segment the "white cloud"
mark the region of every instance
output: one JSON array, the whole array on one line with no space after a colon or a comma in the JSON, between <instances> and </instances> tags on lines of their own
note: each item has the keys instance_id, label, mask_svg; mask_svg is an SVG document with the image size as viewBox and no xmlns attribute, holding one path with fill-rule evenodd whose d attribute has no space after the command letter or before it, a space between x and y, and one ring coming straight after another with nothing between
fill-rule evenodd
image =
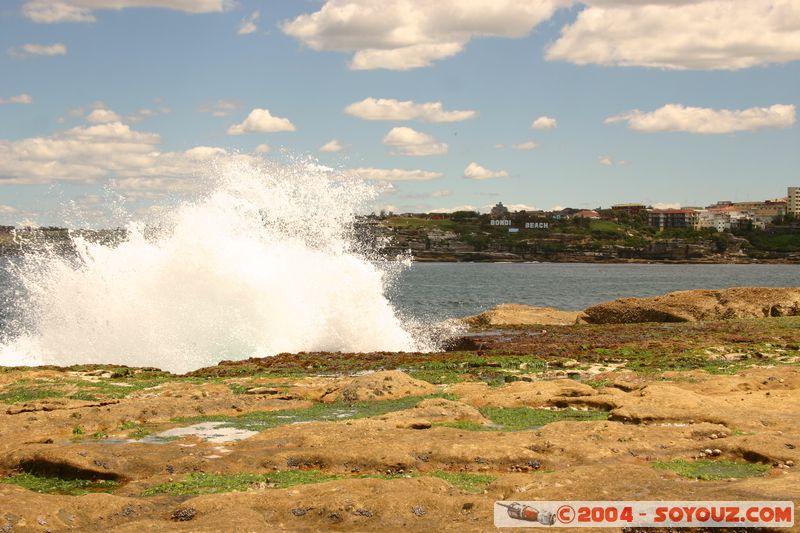
<instances>
[{"instance_id":1,"label":"white cloud","mask_svg":"<svg viewBox=\"0 0 800 533\"><path fill-rule=\"evenodd\" d=\"M452 191L445 189L441 190L434 191L429 195L434 198L446 197L452 195Z\"/></svg>"},{"instance_id":2,"label":"white cloud","mask_svg":"<svg viewBox=\"0 0 800 533\"><path fill-rule=\"evenodd\" d=\"M800 60L800 3L795 0L643 0L639 2L628 0L583 0L588 6L580 12L574 23L565 27L560 37L546 52L547 59L568 61L572 63L648 67L667 69L710 69L733 70L774 63L782 63Z\"/></svg>"},{"instance_id":3,"label":"white cloud","mask_svg":"<svg viewBox=\"0 0 800 533\"><path fill-rule=\"evenodd\" d=\"M28 43L15 48L9 48L7 52L11 57L22 58L33 56L48 56L67 55L67 47L62 43L56 43L48 45Z\"/></svg>"},{"instance_id":4,"label":"white cloud","mask_svg":"<svg viewBox=\"0 0 800 533\"><path fill-rule=\"evenodd\" d=\"M127 114L124 118L125 122L131 122L135 123L140 122L145 119L149 118L163 114L170 113L171 109L167 107L163 106L156 109L148 108L143 108L135 112Z\"/></svg>"},{"instance_id":5,"label":"white cloud","mask_svg":"<svg viewBox=\"0 0 800 533\"><path fill-rule=\"evenodd\" d=\"M439 0L435 2L420 0L401 0L390 2L379 0L327 0L318 12L302 15L281 25L284 32L300 40L314 50L332 50L342 52L355 52L349 67L353 69L378 69L405 70L429 66L435 61L458 54L473 37L493 37L520 38L526 36L538 24L550 18L558 6L568 3L564 0Z\"/></svg>"},{"instance_id":6,"label":"white cloud","mask_svg":"<svg viewBox=\"0 0 800 533\"><path fill-rule=\"evenodd\" d=\"M263 143L256 146L254 151L258 154L265 154L271 152L272 149L270 145Z\"/></svg>"},{"instance_id":7,"label":"white cloud","mask_svg":"<svg viewBox=\"0 0 800 533\"><path fill-rule=\"evenodd\" d=\"M448 145L444 143L437 143L435 138L431 135L417 131L411 128L405 127L395 127L389 131L383 139L383 144L390 147L392 155L425 156L446 154L448 151Z\"/></svg>"},{"instance_id":8,"label":"white cloud","mask_svg":"<svg viewBox=\"0 0 800 533\"><path fill-rule=\"evenodd\" d=\"M504 204L511 212L520 211L537 211L539 208L525 204Z\"/></svg>"},{"instance_id":9,"label":"white cloud","mask_svg":"<svg viewBox=\"0 0 800 533\"><path fill-rule=\"evenodd\" d=\"M240 35L245 35L253 33L257 31L257 27L256 22L260 15L259 11L255 11L247 17L242 19L237 33Z\"/></svg>"},{"instance_id":10,"label":"white cloud","mask_svg":"<svg viewBox=\"0 0 800 533\"><path fill-rule=\"evenodd\" d=\"M75 118L86 116L87 121L94 124L98 124L114 122L135 123L141 122L142 120L171 112L171 109L165 106L161 106L157 108L143 108L131 113L122 116L111 110L107 106L103 101L95 101L91 106L85 107L79 107L67 109L69 116ZM56 121L63 124L66 120L65 117L61 117Z\"/></svg>"},{"instance_id":11,"label":"white cloud","mask_svg":"<svg viewBox=\"0 0 800 533\"><path fill-rule=\"evenodd\" d=\"M623 160L616 160L611 157L606 155L601 155L603 156L598 156L598 161L601 165L608 166L623 166L627 165L627 161Z\"/></svg>"},{"instance_id":12,"label":"white cloud","mask_svg":"<svg viewBox=\"0 0 800 533\"><path fill-rule=\"evenodd\" d=\"M92 111L87 117L87 121L93 124L101 124L113 122L120 122L120 118L119 115L111 110L107 109L100 108Z\"/></svg>"},{"instance_id":13,"label":"white cloud","mask_svg":"<svg viewBox=\"0 0 800 533\"><path fill-rule=\"evenodd\" d=\"M7 205L0 204L0 215L8 215L17 213L17 209L15 207Z\"/></svg>"},{"instance_id":14,"label":"white cloud","mask_svg":"<svg viewBox=\"0 0 800 533\"><path fill-rule=\"evenodd\" d=\"M464 170L464 177L468 179L478 180L482 180L508 176L508 172L504 170L494 171L486 168L472 161Z\"/></svg>"},{"instance_id":15,"label":"white cloud","mask_svg":"<svg viewBox=\"0 0 800 533\"><path fill-rule=\"evenodd\" d=\"M29 1L24 4L22 8L22 12L24 16L37 23L81 22L95 22L96 20L90 9L63 2L47 0L38 0L36 1Z\"/></svg>"},{"instance_id":16,"label":"white cloud","mask_svg":"<svg viewBox=\"0 0 800 533\"><path fill-rule=\"evenodd\" d=\"M27 94L23 93L18 95L17 95L6 98L0 98L0 105L9 104L21 104L25 105L33 103L33 98Z\"/></svg>"},{"instance_id":17,"label":"white cloud","mask_svg":"<svg viewBox=\"0 0 800 533\"><path fill-rule=\"evenodd\" d=\"M22 7L22 14L34 22L39 23L90 22L97 21L92 11L102 9L119 10L127 8L163 8L181 11L188 13L208 13L225 11L234 5L233 0L27 0Z\"/></svg>"},{"instance_id":18,"label":"white cloud","mask_svg":"<svg viewBox=\"0 0 800 533\"><path fill-rule=\"evenodd\" d=\"M372 168L354 168L345 173L363 179L379 181L428 181L442 177L443 173L420 170L390 169Z\"/></svg>"},{"instance_id":19,"label":"white cloud","mask_svg":"<svg viewBox=\"0 0 800 533\"><path fill-rule=\"evenodd\" d=\"M332 139L322 146L319 150L326 153L334 153L342 151L348 148L348 146L342 144L336 139Z\"/></svg>"},{"instance_id":20,"label":"white cloud","mask_svg":"<svg viewBox=\"0 0 800 533\"><path fill-rule=\"evenodd\" d=\"M458 211L474 211L479 212L479 208L473 205L466 204L448 208L436 208L429 211L431 213L452 213Z\"/></svg>"},{"instance_id":21,"label":"white cloud","mask_svg":"<svg viewBox=\"0 0 800 533\"><path fill-rule=\"evenodd\" d=\"M757 107L741 110L716 109L684 106L677 104L670 104L651 112L636 110L607 118L605 123L627 122L631 129L644 132L678 131L699 134L722 134L770 128L788 128L794 125L796 120L795 106L777 104L767 108Z\"/></svg>"},{"instance_id":22,"label":"white cloud","mask_svg":"<svg viewBox=\"0 0 800 533\"><path fill-rule=\"evenodd\" d=\"M243 105L239 102L225 99L221 99L214 102L204 104L198 107L198 111L211 114L216 117L225 117L230 115L239 110Z\"/></svg>"},{"instance_id":23,"label":"white cloud","mask_svg":"<svg viewBox=\"0 0 800 533\"><path fill-rule=\"evenodd\" d=\"M161 141L159 134L133 130L121 121L66 129L50 136L25 138L14 141L0 140L0 184L31 184L61 182L91 183L109 179L122 190L182 190L193 187L194 177L204 173L209 160L221 158L243 160L252 157L236 154L231 154L220 148L202 146L179 152L163 152L158 148Z\"/></svg>"},{"instance_id":24,"label":"white cloud","mask_svg":"<svg viewBox=\"0 0 800 533\"><path fill-rule=\"evenodd\" d=\"M538 143L531 141L527 142L512 144L511 148L518 150L532 150L537 148L540 146Z\"/></svg>"},{"instance_id":25,"label":"white cloud","mask_svg":"<svg viewBox=\"0 0 800 533\"><path fill-rule=\"evenodd\" d=\"M535 119L531 125L531 129L553 129L557 127L557 120L554 118L546 116L541 116Z\"/></svg>"},{"instance_id":26,"label":"white cloud","mask_svg":"<svg viewBox=\"0 0 800 533\"><path fill-rule=\"evenodd\" d=\"M393 99L379 99L368 97L361 101L350 104L345 109L345 113L366 120L389 120L393 121L416 120L427 122L456 122L471 119L477 116L478 112L473 110L445 111L442 102L435 102L417 103L413 101L401 101Z\"/></svg>"},{"instance_id":27,"label":"white cloud","mask_svg":"<svg viewBox=\"0 0 800 533\"><path fill-rule=\"evenodd\" d=\"M261 133L284 132L291 132L296 130L294 124L287 118L273 117L268 109L254 108L242 123L233 125L228 130L228 134L233 135L240 135L246 133Z\"/></svg>"}]
</instances>

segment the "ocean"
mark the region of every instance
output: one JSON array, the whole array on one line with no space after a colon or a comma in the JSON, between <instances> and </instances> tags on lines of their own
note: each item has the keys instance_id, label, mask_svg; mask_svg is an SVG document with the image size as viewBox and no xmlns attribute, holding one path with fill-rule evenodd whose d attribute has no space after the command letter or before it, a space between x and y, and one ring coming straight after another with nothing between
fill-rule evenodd
<instances>
[{"instance_id":1,"label":"ocean","mask_svg":"<svg viewBox=\"0 0 800 533\"><path fill-rule=\"evenodd\" d=\"M606 301L624 297L648 297L679 290L722 288L744 286L783 287L800 285L800 265L750 264L592 264L556 263L417 263L402 273L389 294L390 299L401 312L411 316L437 319L473 315L501 303L516 303L557 308L567 310L578 310Z\"/></svg>"}]
</instances>

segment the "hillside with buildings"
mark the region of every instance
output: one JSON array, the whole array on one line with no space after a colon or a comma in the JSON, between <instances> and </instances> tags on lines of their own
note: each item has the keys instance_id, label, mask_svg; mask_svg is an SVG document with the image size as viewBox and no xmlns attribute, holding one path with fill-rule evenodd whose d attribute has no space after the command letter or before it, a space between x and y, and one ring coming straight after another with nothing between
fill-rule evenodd
<instances>
[{"instance_id":1,"label":"hillside with buildings","mask_svg":"<svg viewBox=\"0 0 800 533\"><path fill-rule=\"evenodd\" d=\"M386 252L392 254L410 250L419 261L513 261L606 262L666 261L689 262L800 262L800 187L790 187L787 198L748 202L721 201L704 208L654 209L642 204L617 204L607 209L585 210L567 208L557 211L510 211L500 202L487 214L465 211L451 213L373 215L363 222L375 234L390 237L392 244Z\"/></svg>"},{"instance_id":2,"label":"hillside with buildings","mask_svg":"<svg viewBox=\"0 0 800 533\"><path fill-rule=\"evenodd\" d=\"M605 209L586 210L567 208L556 211L510 211L500 202L486 214L471 211L436 213L374 214L360 218L356 225L357 238L379 248L389 257L410 252L417 261L536 261L559 262L783 262L800 263L800 187L790 187L786 198L748 202L721 201L703 208L657 209L641 204L618 204ZM70 249L69 232L62 228L16 228L0 225L0 254L18 253L25 246L56 246L66 252ZM72 231L85 239L113 244L125 238L124 231L117 229L100 231Z\"/></svg>"}]
</instances>

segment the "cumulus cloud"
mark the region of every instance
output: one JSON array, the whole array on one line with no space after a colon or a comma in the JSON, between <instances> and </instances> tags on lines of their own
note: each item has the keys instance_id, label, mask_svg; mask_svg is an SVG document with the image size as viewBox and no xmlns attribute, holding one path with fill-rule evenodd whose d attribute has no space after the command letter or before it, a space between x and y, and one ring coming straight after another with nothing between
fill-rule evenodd
<instances>
[{"instance_id":1,"label":"cumulus cloud","mask_svg":"<svg viewBox=\"0 0 800 533\"><path fill-rule=\"evenodd\" d=\"M134 122L132 123L140 122L145 119L157 116L163 114L170 113L171 109L162 105L161 107L155 109L151 108L143 108L139 110L132 113L127 114L124 118L125 122Z\"/></svg>"},{"instance_id":2,"label":"cumulus cloud","mask_svg":"<svg viewBox=\"0 0 800 533\"><path fill-rule=\"evenodd\" d=\"M554 118L546 116L541 116L535 119L531 125L531 129L553 129L557 127L557 120Z\"/></svg>"},{"instance_id":3,"label":"cumulus cloud","mask_svg":"<svg viewBox=\"0 0 800 533\"><path fill-rule=\"evenodd\" d=\"M255 108L250 113L246 119L241 123L230 126L228 130L228 134L233 135L240 135L246 133L258 133L289 132L296 131L295 125L287 118L273 117L268 109Z\"/></svg>"},{"instance_id":4,"label":"cumulus cloud","mask_svg":"<svg viewBox=\"0 0 800 533\"><path fill-rule=\"evenodd\" d=\"M48 136L33 137L12 141L0 140L0 184L35 184L59 182L92 183L107 179L122 190L181 190L192 187L193 178L204 172L209 160L222 157L230 159L249 157L230 153L220 148L199 146L185 151L163 152L158 148L162 138L156 133L135 131L121 121L70 128Z\"/></svg>"},{"instance_id":5,"label":"cumulus cloud","mask_svg":"<svg viewBox=\"0 0 800 533\"><path fill-rule=\"evenodd\" d=\"M240 35L246 35L251 34L257 31L257 26L256 22L260 16L259 11L255 11L250 15L242 19L237 33Z\"/></svg>"},{"instance_id":6,"label":"cumulus cloud","mask_svg":"<svg viewBox=\"0 0 800 533\"><path fill-rule=\"evenodd\" d=\"M411 128L405 127L395 127L389 131L383 139L383 143L390 148L393 155L421 156L440 155L448 153L448 145L444 143L438 143L432 135L417 131Z\"/></svg>"},{"instance_id":7,"label":"cumulus cloud","mask_svg":"<svg viewBox=\"0 0 800 533\"><path fill-rule=\"evenodd\" d=\"M271 152L272 149L270 145L263 143L258 145L257 145L254 150L256 154L265 154Z\"/></svg>"},{"instance_id":8,"label":"cumulus cloud","mask_svg":"<svg viewBox=\"0 0 800 533\"><path fill-rule=\"evenodd\" d=\"M321 146L319 150L326 153L334 153L339 152L345 150L348 146L341 143L336 139L331 139L330 141Z\"/></svg>"},{"instance_id":9,"label":"cumulus cloud","mask_svg":"<svg viewBox=\"0 0 800 533\"><path fill-rule=\"evenodd\" d=\"M232 100L222 99L217 100L217 101L206 103L198 107L198 112L209 113L216 117L226 117L238 111L243 106L240 102Z\"/></svg>"},{"instance_id":10,"label":"cumulus cloud","mask_svg":"<svg viewBox=\"0 0 800 533\"><path fill-rule=\"evenodd\" d=\"M23 15L34 22L47 24L51 23L70 22L79 22L88 23L95 22L96 18L92 13L91 9L63 2L47 0L37 0L35 1L29 1L23 4L22 11Z\"/></svg>"},{"instance_id":11,"label":"cumulus cloud","mask_svg":"<svg viewBox=\"0 0 800 533\"><path fill-rule=\"evenodd\" d=\"M468 179L478 180L482 180L502 177L506 177L510 174L505 170L495 171L488 169L472 161L464 170L464 177Z\"/></svg>"},{"instance_id":12,"label":"cumulus cloud","mask_svg":"<svg viewBox=\"0 0 800 533\"><path fill-rule=\"evenodd\" d=\"M547 59L568 61L577 64L590 64L649 67L667 69L698 69L733 70L774 63L783 63L800 59L800 3L794 0L644 0L635 2L628 0L583 0L588 6L579 13L575 22L563 29L560 37L546 52Z\"/></svg>"},{"instance_id":13,"label":"cumulus cloud","mask_svg":"<svg viewBox=\"0 0 800 533\"><path fill-rule=\"evenodd\" d=\"M361 101L353 103L345 108L345 113L366 120L390 120L394 121L415 120L426 122L446 123L455 122L471 119L478 115L478 111L468 110L444 111L442 102L435 102L417 103L413 101L401 101L394 99L379 99L368 97Z\"/></svg>"},{"instance_id":14,"label":"cumulus cloud","mask_svg":"<svg viewBox=\"0 0 800 533\"><path fill-rule=\"evenodd\" d=\"M366 167L350 169L344 173L362 179L378 181L430 181L442 177L443 173L422 170L388 169Z\"/></svg>"},{"instance_id":15,"label":"cumulus cloud","mask_svg":"<svg viewBox=\"0 0 800 533\"><path fill-rule=\"evenodd\" d=\"M472 211L479 212L479 208L473 205L469 204L462 205L446 208L436 208L429 211L431 213L451 213L459 211Z\"/></svg>"},{"instance_id":16,"label":"cumulus cloud","mask_svg":"<svg viewBox=\"0 0 800 533\"><path fill-rule=\"evenodd\" d=\"M643 112L638 109L607 118L605 123L627 122L631 129L644 132L654 132L675 131L699 134L724 134L768 128L788 128L794 126L796 119L795 106L777 104L766 108L758 107L741 110L716 109L684 106L677 104L669 104L651 112Z\"/></svg>"},{"instance_id":17,"label":"cumulus cloud","mask_svg":"<svg viewBox=\"0 0 800 533\"><path fill-rule=\"evenodd\" d=\"M520 211L537 211L538 209L537 207L526 204L519 203L517 204L504 204L511 212Z\"/></svg>"},{"instance_id":18,"label":"cumulus cloud","mask_svg":"<svg viewBox=\"0 0 800 533\"><path fill-rule=\"evenodd\" d=\"M33 56L48 56L67 55L67 47L62 43L56 43L48 45L28 43L15 48L9 48L7 52L11 57L22 58Z\"/></svg>"},{"instance_id":19,"label":"cumulus cloud","mask_svg":"<svg viewBox=\"0 0 800 533\"><path fill-rule=\"evenodd\" d=\"M282 24L282 30L315 50L329 50L354 53L349 67L356 70L377 69L405 70L429 66L435 61L458 54L473 37L493 37L520 38L528 35L535 26L551 17L558 7L567 3L563 0L441 0L434 2L422 0L401 0L393 2L378 0L327 0L317 12L301 15Z\"/></svg>"},{"instance_id":20,"label":"cumulus cloud","mask_svg":"<svg viewBox=\"0 0 800 533\"><path fill-rule=\"evenodd\" d=\"M0 97L0 105L9 104L20 104L27 105L33 103L33 98L27 94L24 93L6 98Z\"/></svg>"},{"instance_id":21,"label":"cumulus cloud","mask_svg":"<svg viewBox=\"0 0 800 533\"><path fill-rule=\"evenodd\" d=\"M611 157L606 155L601 155L603 156L598 156L598 161L601 165L606 166L623 166L627 165L627 161L623 160L616 160Z\"/></svg>"},{"instance_id":22,"label":"cumulus cloud","mask_svg":"<svg viewBox=\"0 0 800 533\"><path fill-rule=\"evenodd\" d=\"M235 3L231 0L27 0L22 7L22 14L33 22L46 24L70 22L80 22L89 23L97 21L93 10L109 9L118 10L128 8L139 8L143 7L171 9L188 13L202 13L221 12L231 8Z\"/></svg>"},{"instance_id":23,"label":"cumulus cloud","mask_svg":"<svg viewBox=\"0 0 800 533\"><path fill-rule=\"evenodd\" d=\"M536 149L540 147L540 144L532 141L527 142L519 143L509 145L510 148L517 150L527 151ZM494 146L497 148L505 148L506 146L502 144L498 144Z\"/></svg>"},{"instance_id":24,"label":"cumulus cloud","mask_svg":"<svg viewBox=\"0 0 800 533\"><path fill-rule=\"evenodd\" d=\"M121 120L118 114L111 110L107 109L100 108L92 111L87 117L87 121L93 124L100 124L114 122L118 122Z\"/></svg>"}]
</instances>

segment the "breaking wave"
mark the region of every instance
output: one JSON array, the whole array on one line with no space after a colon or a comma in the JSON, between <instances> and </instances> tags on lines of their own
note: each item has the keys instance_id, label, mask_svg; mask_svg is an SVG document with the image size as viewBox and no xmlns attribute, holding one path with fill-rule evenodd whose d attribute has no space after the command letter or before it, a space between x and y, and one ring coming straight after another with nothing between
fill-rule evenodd
<instances>
[{"instance_id":1,"label":"breaking wave","mask_svg":"<svg viewBox=\"0 0 800 533\"><path fill-rule=\"evenodd\" d=\"M27 253L7 267L17 294L9 301L10 312L0 344L0 365L101 363L156 367L174 372L186 372L225 360L306 351L431 351L437 349L435 338L443 336L410 319L401 317L385 295L405 261L381 261L373 249L354 236L356 213L375 193L365 182L348 180L311 164L281 165L270 163L257 168L248 163L225 167L201 195L164 211L155 220L130 222L120 243L108 244L95 243L74 232L70 236L75 253L65 254L50 247Z\"/></svg>"}]
</instances>

